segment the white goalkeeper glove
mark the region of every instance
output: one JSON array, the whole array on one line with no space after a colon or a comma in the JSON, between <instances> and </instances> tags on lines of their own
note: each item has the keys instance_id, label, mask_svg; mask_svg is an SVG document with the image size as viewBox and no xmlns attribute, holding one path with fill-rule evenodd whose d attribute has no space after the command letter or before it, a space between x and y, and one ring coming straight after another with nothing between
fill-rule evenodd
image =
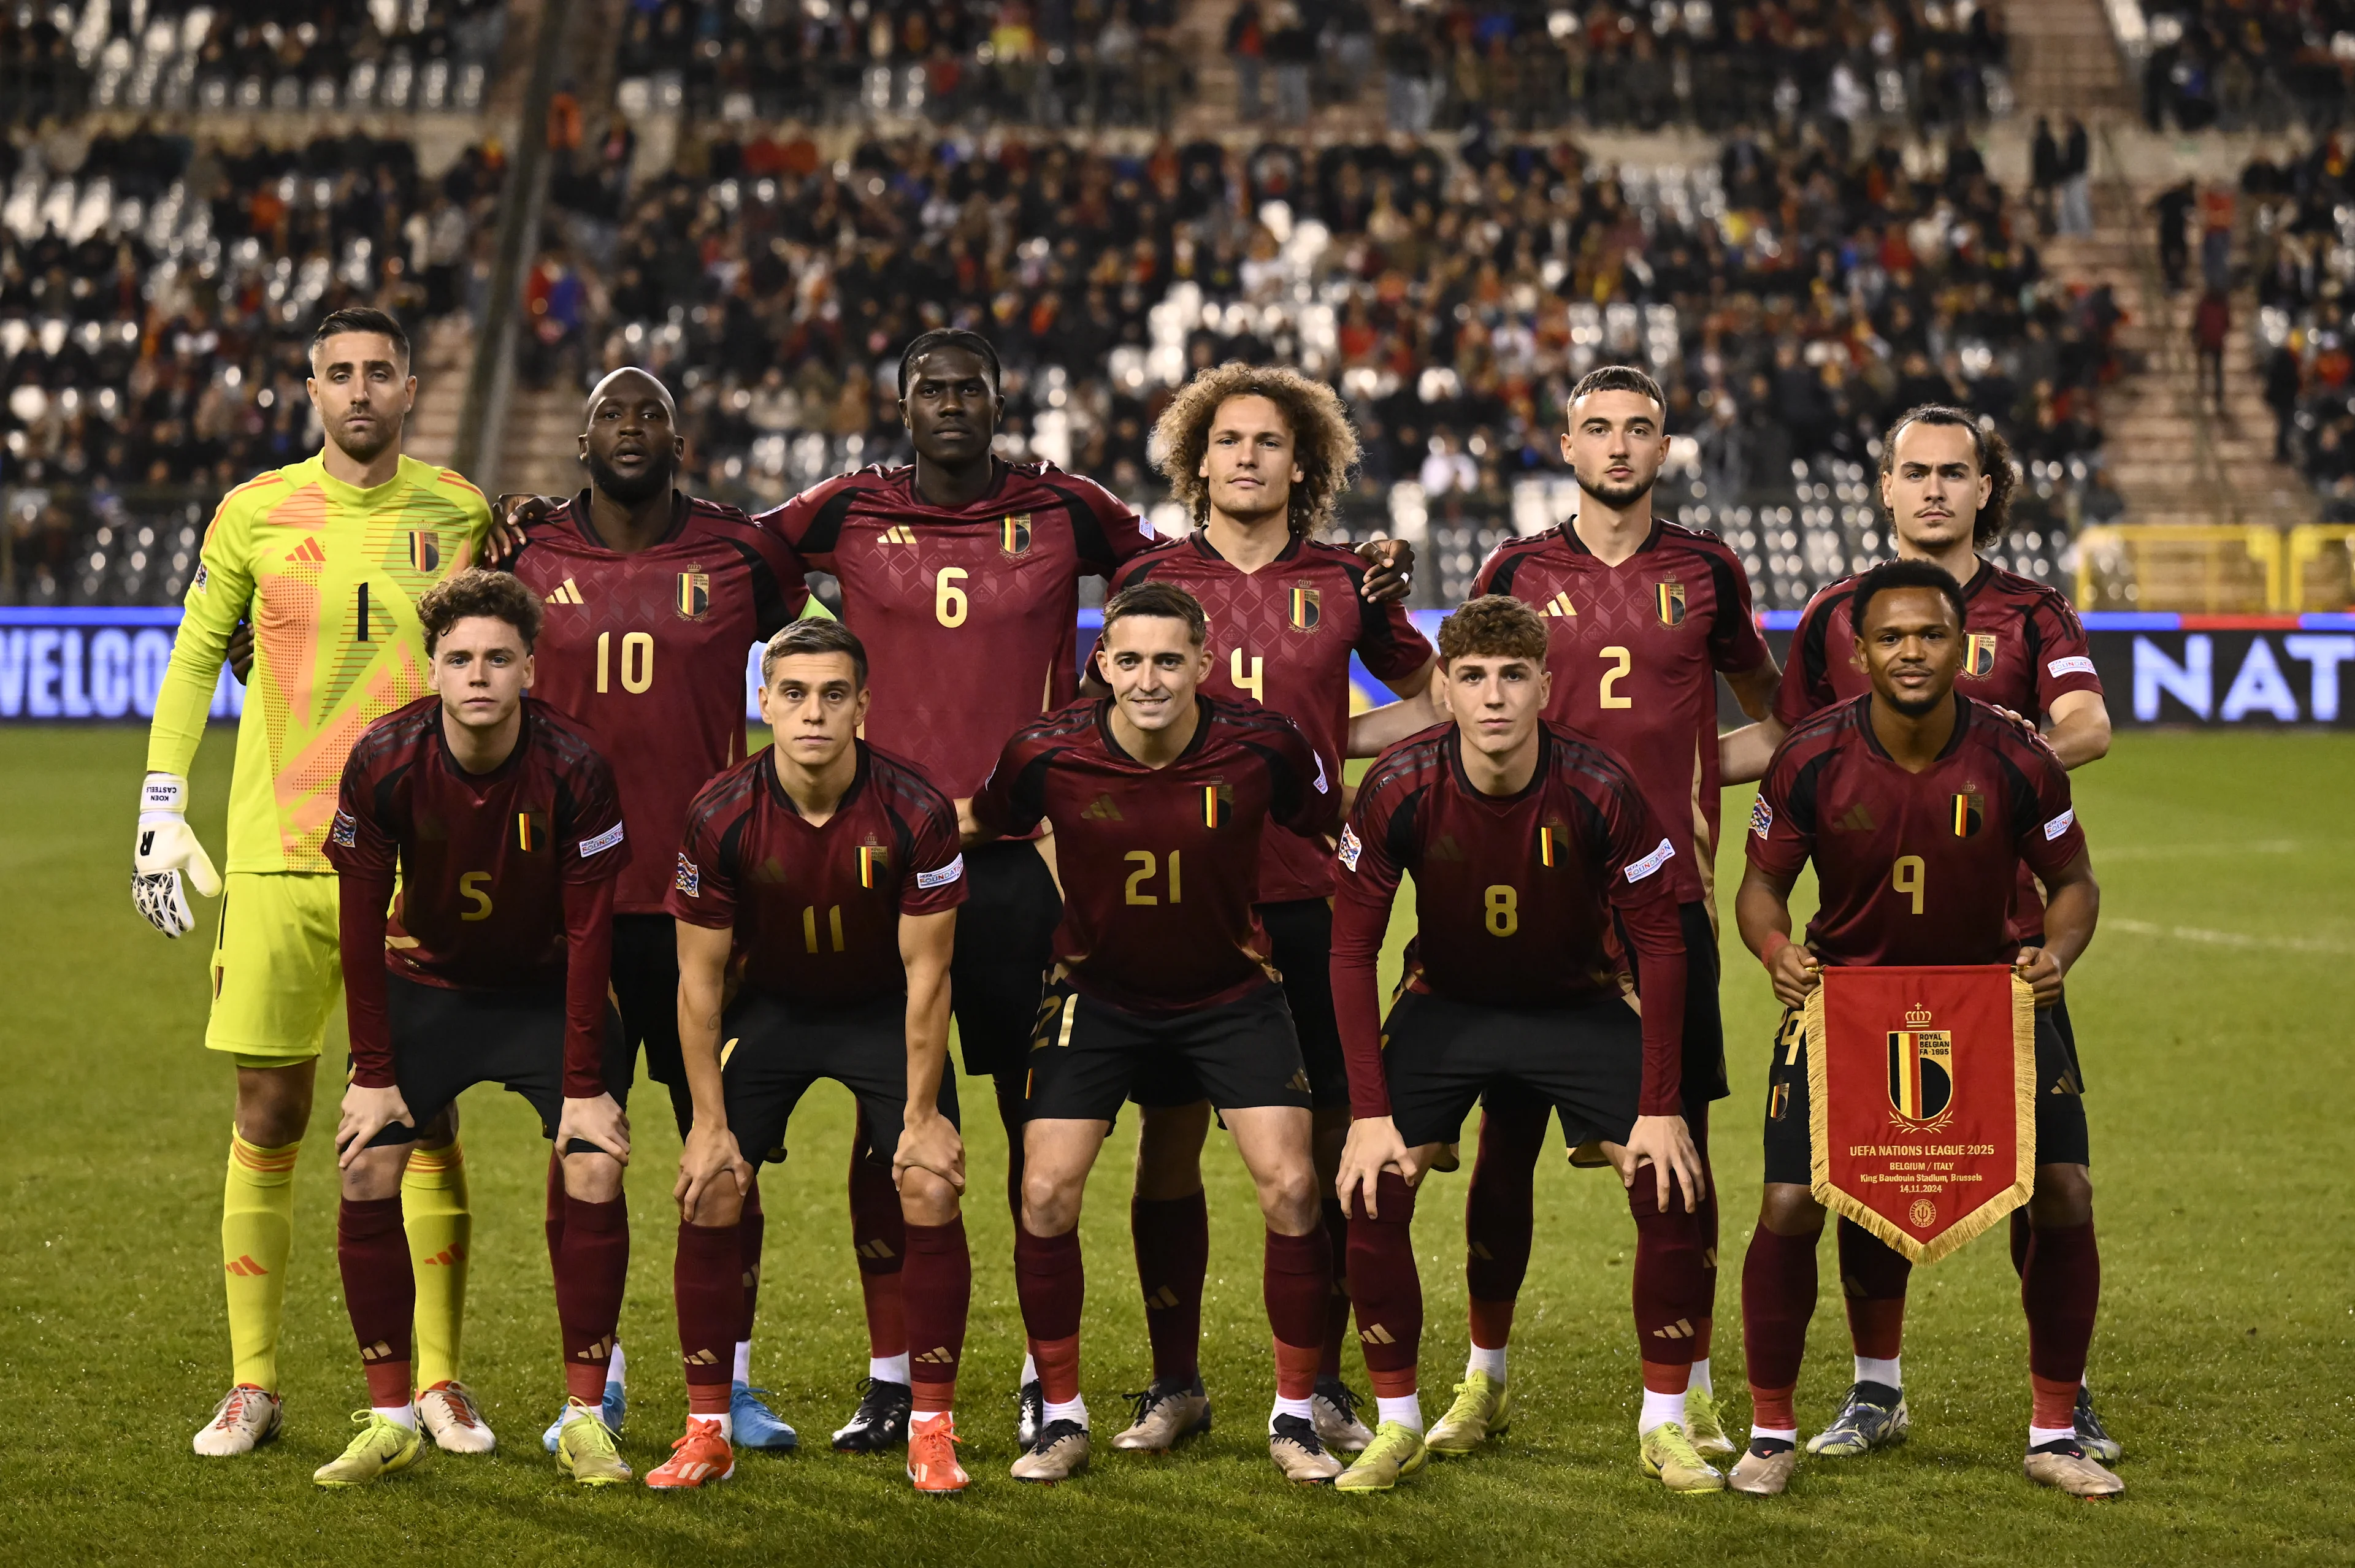
<instances>
[{"instance_id":1,"label":"white goalkeeper glove","mask_svg":"<svg viewBox=\"0 0 2355 1568\"><path fill-rule=\"evenodd\" d=\"M133 896L139 913L166 937L176 938L193 928L195 922L183 884L183 874L205 898L218 896L222 881L193 829L186 823L186 781L180 776L155 773L145 775L134 853Z\"/></svg>"}]
</instances>

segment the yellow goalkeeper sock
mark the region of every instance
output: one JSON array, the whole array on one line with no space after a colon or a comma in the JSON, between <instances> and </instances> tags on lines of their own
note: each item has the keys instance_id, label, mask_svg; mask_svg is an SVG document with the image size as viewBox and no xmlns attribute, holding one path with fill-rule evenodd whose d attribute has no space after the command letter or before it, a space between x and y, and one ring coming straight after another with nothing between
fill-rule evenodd
<instances>
[{"instance_id":1,"label":"yellow goalkeeper sock","mask_svg":"<svg viewBox=\"0 0 2355 1568\"><path fill-rule=\"evenodd\" d=\"M468 1189L462 1146L454 1141L444 1149L413 1149L407 1164L401 1189L404 1224L417 1288L414 1321L414 1375L418 1389L457 1378L471 1238Z\"/></svg>"},{"instance_id":2,"label":"yellow goalkeeper sock","mask_svg":"<svg viewBox=\"0 0 2355 1568\"><path fill-rule=\"evenodd\" d=\"M225 1188L221 1235L228 1317L233 1354L233 1381L277 1392L277 1354L282 1317L285 1272L290 1253L293 1200L292 1181L301 1143L266 1148L246 1141L233 1130Z\"/></svg>"}]
</instances>

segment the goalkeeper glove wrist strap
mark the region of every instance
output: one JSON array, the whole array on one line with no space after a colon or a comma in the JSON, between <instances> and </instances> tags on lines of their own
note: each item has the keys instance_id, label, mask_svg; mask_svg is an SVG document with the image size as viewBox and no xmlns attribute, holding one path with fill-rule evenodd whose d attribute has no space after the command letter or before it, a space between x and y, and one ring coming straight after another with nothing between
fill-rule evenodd
<instances>
[{"instance_id":1,"label":"goalkeeper glove wrist strap","mask_svg":"<svg viewBox=\"0 0 2355 1568\"><path fill-rule=\"evenodd\" d=\"M150 773L144 779L140 808L143 816L163 813L185 815L187 798L187 785L185 777L161 773Z\"/></svg>"}]
</instances>

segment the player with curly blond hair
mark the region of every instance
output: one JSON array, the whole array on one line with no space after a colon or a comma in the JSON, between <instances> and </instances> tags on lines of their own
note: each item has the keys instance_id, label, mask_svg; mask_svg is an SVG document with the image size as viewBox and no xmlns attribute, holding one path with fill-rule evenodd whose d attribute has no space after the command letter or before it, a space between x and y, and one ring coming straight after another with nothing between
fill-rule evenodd
<instances>
[{"instance_id":1,"label":"player with curly blond hair","mask_svg":"<svg viewBox=\"0 0 2355 1568\"><path fill-rule=\"evenodd\" d=\"M1228 363L1200 373L1180 389L1154 425L1150 444L1156 464L1199 528L1207 522L1215 501L1209 457L1220 411L1238 400L1257 400L1274 406L1288 435L1294 471L1283 494L1283 510L1291 535L1307 537L1325 532L1333 520L1335 504L1359 463L1360 448L1357 432L1339 396L1328 386L1290 368Z\"/></svg>"}]
</instances>

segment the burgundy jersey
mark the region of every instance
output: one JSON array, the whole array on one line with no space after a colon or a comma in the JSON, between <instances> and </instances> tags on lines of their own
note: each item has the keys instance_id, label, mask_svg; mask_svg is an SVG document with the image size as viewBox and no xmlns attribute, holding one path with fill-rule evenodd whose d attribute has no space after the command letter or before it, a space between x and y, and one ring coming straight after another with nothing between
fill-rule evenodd
<instances>
[{"instance_id":1,"label":"burgundy jersey","mask_svg":"<svg viewBox=\"0 0 2355 1568\"><path fill-rule=\"evenodd\" d=\"M911 766L860 741L855 780L827 820L812 827L779 782L771 747L711 779L690 807L666 906L673 916L693 925L734 931L733 952L746 987L798 1002L835 1008L902 993L906 984L899 935L900 917L951 912L967 896L954 806Z\"/></svg>"},{"instance_id":2,"label":"burgundy jersey","mask_svg":"<svg viewBox=\"0 0 2355 1568\"><path fill-rule=\"evenodd\" d=\"M546 620L535 650L534 695L569 718L613 764L631 837L641 845L666 848L677 841L688 804L707 780L744 757L744 685L749 649L799 616L809 599L798 565L778 541L734 508L674 493L674 525L660 543L626 554L608 549L595 536L586 491L530 528L510 570L542 597ZM652 848L625 872L615 891L618 912L661 913L670 869Z\"/></svg>"},{"instance_id":3,"label":"burgundy jersey","mask_svg":"<svg viewBox=\"0 0 2355 1568\"><path fill-rule=\"evenodd\" d=\"M1133 760L1109 732L1110 699L1077 702L1018 730L973 802L972 812L985 829L1011 837L1046 820L1054 828L1065 913L1054 937L1056 957L1080 991L1114 1005L1144 1011L1199 1008L1232 999L1268 981L1267 939L1254 910L1263 828L1271 822L1302 835L1330 833L1338 824L1338 783L1290 720L1253 703L1199 696L1197 732L1183 754L1157 770Z\"/></svg>"},{"instance_id":4,"label":"burgundy jersey","mask_svg":"<svg viewBox=\"0 0 2355 1568\"><path fill-rule=\"evenodd\" d=\"M400 892L385 935L388 971L429 985L457 988L517 987L560 982L567 972L562 885L613 879L632 859L612 769L581 732L536 699L524 699L521 737L507 761L488 773L468 774L446 745L439 697L428 695L370 725L349 754L325 852L340 873L400 877Z\"/></svg>"},{"instance_id":5,"label":"burgundy jersey","mask_svg":"<svg viewBox=\"0 0 2355 1568\"><path fill-rule=\"evenodd\" d=\"M1125 505L1093 483L1044 464L998 464L990 490L963 509L933 507L916 491L914 468L869 468L826 481L758 518L808 568L832 572L840 581L846 622L867 645L873 696L863 734L875 744L910 759L951 798L968 797L981 785L1007 737L1028 721L1071 702L1077 689L1074 629L1081 577L1105 576L1157 538Z\"/></svg>"},{"instance_id":6,"label":"burgundy jersey","mask_svg":"<svg viewBox=\"0 0 2355 1568\"><path fill-rule=\"evenodd\" d=\"M1826 964L1896 965L1985 965L2011 962L2021 946L2009 919L2014 885L2022 866L2049 878L2086 851L2085 838L2074 816L2067 774L2051 748L1981 702L1958 697L1955 732L1940 756L1920 773L1909 773L1890 758L1871 729L1870 696L1838 704L1808 720L1786 737L1771 763L1753 809L1748 852L1751 862L1779 878L1792 877L1812 859L1819 885L1819 909L1807 926L1806 942Z\"/></svg>"},{"instance_id":7,"label":"burgundy jersey","mask_svg":"<svg viewBox=\"0 0 2355 1568\"><path fill-rule=\"evenodd\" d=\"M1634 775L1612 753L1564 729L1540 724L1537 769L1529 785L1510 798L1483 795L1463 772L1459 733L1452 724L1427 730L1384 752L1363 779L1340 844L1334 941L1334 989L1344 1037L1370 1064L1380 1061L1370 1005L1342 1005L1371 1002L1370 971L1403 874L1414 879L1416 933L1406 953L1406 985L1460 1001L1507 1008L1560 1007L1620 993L1619 925L1636 948L1646 984L1645 1114L1677 1114L1683 973L1678 961L1672 977L1654 964L1683 957L1671 867L1689 851L1661 828ZM1654 1035L1669 1075L1655 1094ZM1378 1088L1381 1074L1353 1070L1352 1089L1369 1075Z\"/></svg>"},{"instance_id":8,"label":"burgundy jersey","mask_svg":"<svg viewBox=\"0 0 2355 1568\"><path fill-rule=\"evenodd\" d=\"M1390 684L1403 681L1429 665L1434 653L1401 604L1369 605L1359 592L1369 568L1353 550L1295 537L1273 561L1247 574L1223 560L1199 529L1184 539L1161 545L1132 560L1113 580L1115 591L1146 581L1173 584L1193 593L1208 613L1211 668L1202 688L1215 696L1247 698L1285 715L1306 735L1330 778L1340 778L1350 710L1349 656L1356 652L1372 676ZM1323 842L1280 829L1263 834L1258 898L1263 902L1327 898L1333 892L1332 854Z\"/></svg>"},{"instance_id":9,"label":"burgundy jersey","mask_svg":"<svg viewBox=\"0 0 2355 1568\"><path fill-rule=\"evenodd\" d=\"M1602 741L1633 771L1655 816L1677 839L1670 880L1681 902L1707 900L1713 881L1721 792L1717 720L1716 675L1753 671L1770 657L1753 617L1749 582L1739 560L1714 534L1660 519L1645 543L1616 567L1601 563L1570 523L1500 547L1480 569L1474 593L1508 593L1539 609L1549 629L1547 667L1552 681L1546 720Z\"/></svg>"},{"instance_id":10,"label":"burgundy jersey","mask_svg":"<svg viewBox=\"0 0 2355 1568\"><path fill-rule=\"evenodd\" d=\"M2080 618L2065 597L2051 587L1983 561L1965 588L1966 648L1957 689L1968 697L2009 709L2033 720L2049 715L2052 701L2070 691L2103 691ZM1869 694L1870 680L1856 653L1851 605L1856 579L1851 576L1820 590L1803 612L1775 698L1774 714L1787 729L1832 704ZM2015 936L2034 935L2041 932L2042 901L2032 876L2023 867L2015 891Z\"/></svg>"}]
</instances>

